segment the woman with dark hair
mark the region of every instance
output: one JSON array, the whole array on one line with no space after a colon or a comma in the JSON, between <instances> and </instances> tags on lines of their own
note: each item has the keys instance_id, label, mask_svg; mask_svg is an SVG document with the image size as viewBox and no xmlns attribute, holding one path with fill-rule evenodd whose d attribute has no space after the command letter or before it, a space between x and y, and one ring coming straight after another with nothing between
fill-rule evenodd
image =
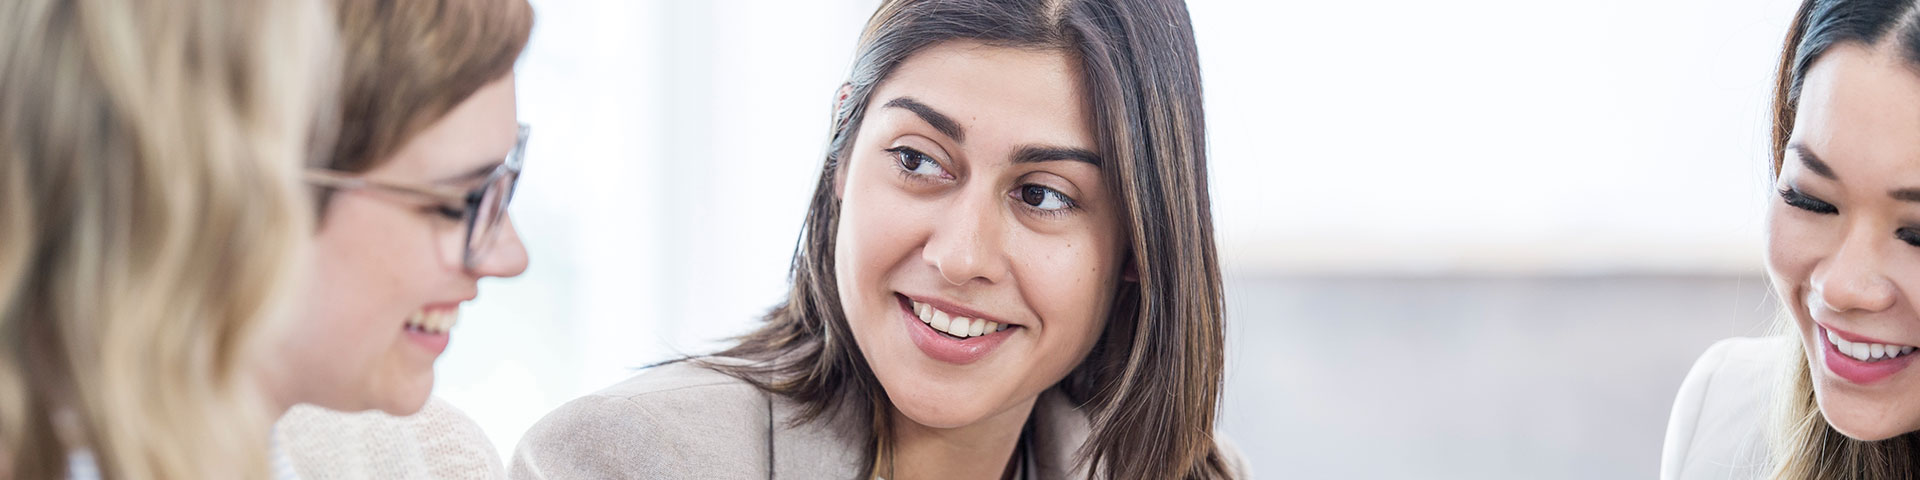
<instances>
[{"instance_id":1,"label":"woman with dark hair","mask_svg":"<svg viewBox=\"0 0 1920 480\"><path fill-rule=\"evenodd\" d=\"M1767 268L1776 294L1786 309L1774 338L1722 340L1703 355L1681 388L1667 436L1662 478L1716 478L1768 476L1779 479L1914 478L1920 473L1920 369L1910 369L1920 337L1920 200L1920 11L1913 0L1808 0L1802 3L1785 42L1776 84L1770 170L1777 196L1768 209Z\"/></svg>"},{"instance_id":2,"label":"woman with dark hair","mask_svg":"<svg viewBox=\"0 0 1920 480\"><path fill-rule=\"evenodd\" d=\"M851 76L837 94L829 147L792 266L792 291L760 328L723 352L668 364L559 408L527 433L510 470L515 478L703 477L864 478L1233 478L1245 476L1245 465L1214 438L1223 367L1222 296L1208 203L1200 82L1191 25L1183 3L1169 0L895 0L882 3L862 34Z\"/></svg>"}]
</instances>

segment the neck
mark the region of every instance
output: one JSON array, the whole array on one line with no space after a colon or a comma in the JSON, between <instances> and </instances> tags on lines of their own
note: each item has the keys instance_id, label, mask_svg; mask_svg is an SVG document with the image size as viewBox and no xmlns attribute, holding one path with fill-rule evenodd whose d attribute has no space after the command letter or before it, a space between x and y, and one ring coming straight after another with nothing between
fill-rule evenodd
<instances>
[{"instance_id":1,"label":"neck","mask_svg":"<svg viewBox=\"0 0 1920 480\"><path fill-rule=\"evenodd\" d=\"M254 380L256 387L261 391L265 406L269 421L276 421L295 405L301 403L295 389L288 380L290 376L271 368L263 368L255 372Z\"/></svg>"},{"instance_id":2,"label":"neck","mask_svg":"<svg viewBox=\"0 0 1920 480\"><path fill-rule=\"evenodd\" d=\"M893 429L893 465L891 478L902 479L945 478L1001 478L1009 472L1020 435L1037 399L1029 399L1012 408L968 425L951 428L930 427L917 423L894 408L889 408Z\"/></svg>"}]
</instances>

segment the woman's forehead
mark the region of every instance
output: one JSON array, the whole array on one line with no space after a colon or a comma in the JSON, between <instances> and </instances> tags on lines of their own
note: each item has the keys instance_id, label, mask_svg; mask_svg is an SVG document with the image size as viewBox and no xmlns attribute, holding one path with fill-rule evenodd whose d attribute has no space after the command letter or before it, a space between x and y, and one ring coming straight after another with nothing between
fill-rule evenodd
<instances>
[{"instance_id":1,"label":"woman's forehead","mask_svg":"<svg viewBox=\"0 0 1920 480\"><path fill-rule=\"evenodd\" d=\"M1846 170L1876 170L1880 173L1858 172L1853 177L1877 176L1890 170L1920 172L1920 136L1911 133L1920 130L1920 74L1903 57L1880 50L1852 44L1841 44L1828 51L1809 68L1803 84L1792 137L1792 143L1815 154L1846 177Z\"/></svg>"},{"instance_id":2,"label":"woman's forehead","mask_svg":"<svg viewBox=\"0 0 1920 480\"><path fill-rule=\"evenodd\" d=\"M910 56L881 83L870 99L869 113L887 110L886 105L905 96L953 120L967 143L1050 144L1090 149L1095 148L1092 126L1077 66L1069 56L1054 50L997 47L965 40L939 43Z\"/></svg>"}]
</instances>

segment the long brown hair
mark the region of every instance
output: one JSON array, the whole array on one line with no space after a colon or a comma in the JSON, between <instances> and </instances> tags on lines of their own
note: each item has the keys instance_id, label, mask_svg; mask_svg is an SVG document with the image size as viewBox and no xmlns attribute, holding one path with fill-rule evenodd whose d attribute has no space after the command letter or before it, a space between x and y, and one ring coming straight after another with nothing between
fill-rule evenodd
<instances>
[{"instance_id":1,"label":"long brown hair","mask_svg":"<svg viewBox=\"0 0 1920 480\"><path fill-rule=\"evenodd\" d=\"M310 233L311 213L297 173L306 160L317 107L325 95L334 39L320 4L304 0L10 0L0 3L0 463L0 478L60 478L73 451L87 449L106 478L260 478L267 475L268 405L252 380L255 361L279 325L285 298Z\"/></svg>"},{"instance_id":2,"label":"long brown hair","mask_svg":"<svg viewBox=\"0 0 1920 480\"><path fill-rule=\"evenodd\" d=\"M1792 361L1776 399L1771 431L1773 478L1785 480L1818 479L1911 479L1920 476L1920 433L1911 432L1881 441L1859 441L1839 433L1825 419L1818 406L1811 378L1811 365L1791 316L1783 314L1777 329L1790 340ZM1826 51L1841 44L1872 46L1890 40L1908 65L1920 68L1920 16L1912 0L1803 0L1786 37L1777 69L1771 138L1771 177L1778 178L1794 124L1805 73Z\"/></svg>"},{"instance_id":3,"label":"long brown hair","mask_svg":"<svg viewBox=\"0 0 1920 480\"><path fill-rule=\"evenodd\" d=\"M829 145L791 267L792 287L786 300L765 316L765 325L717 355L761 360L755 365L713 367L804 404L801 422L843 414L870 419L874 440L867 453L873 466L890 465L889 401L854 341L835 287L834 252L839 203L833 187L838 164L847 155L877 85L909 56L944 41L971 40L998 46L1061 51L1079 62L1103 159L1112 159L1104 180L1123 196L1129 247L1140 281L1123 283L1114 296L1111 316L1090 355L1058 385L1090 414L1093 432L1077 458L1090 474L1118 478L1226 478L1225 466L1213 438L1223 370L1222 287L1212 235L1199 69L1191 23L1184 4L1177 0L888 0L871 17L861 37L844 99L834 118Z\"/></svg>"}]
</instances>

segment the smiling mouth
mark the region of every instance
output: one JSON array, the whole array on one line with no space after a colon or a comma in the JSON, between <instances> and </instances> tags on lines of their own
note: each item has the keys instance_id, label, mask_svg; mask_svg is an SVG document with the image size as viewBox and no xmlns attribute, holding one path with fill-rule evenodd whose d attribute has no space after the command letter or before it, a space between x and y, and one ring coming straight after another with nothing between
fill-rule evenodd
<instances>
[{"instance_id":1,"label":"smiling mouth","mask_svg":"<svg viewBox=\"0 0 1920 480\"><path fill-rule=\"evenodd\" d=\"M458 322L458 309L421 309L410 314L403 327L407 331L426 334L442 334L447 332Z\"/></svg>"},{"instance_id":2,"label":"smiling mouth","mask_svg":"<svg viewBox=\"0 0 1920 480\"><path fill-rule=\"evenodd\" d=\"M901 295L901 302L921 321L935 331L953 339L960 340L992 334L1015 326L977 318L972 318L951 314L925 303L917 302Z\"/></svg>"},{"instance_id":3,"label":"smiling mouth","mask_svg":"<svg viewBox=\"0 0 1920 480\"><path fill-rule=\"evenodd\" d=\"M1847 341L1831 330L1822 328L1828 341L1838 353L1862 362L1875 363L1904 357L1910 355L1916 350L1916 346L1897 345Z\"/></svg>"}]
</instances>

